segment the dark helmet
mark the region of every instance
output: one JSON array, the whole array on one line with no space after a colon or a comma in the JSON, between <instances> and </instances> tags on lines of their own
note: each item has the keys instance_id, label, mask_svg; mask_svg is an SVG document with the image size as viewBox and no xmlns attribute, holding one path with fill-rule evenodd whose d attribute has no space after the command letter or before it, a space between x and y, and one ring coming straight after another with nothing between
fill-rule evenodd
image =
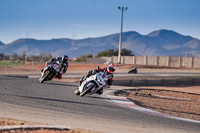
<instances>
[{"instance_id":1,"label":"dark helmet","mask_svg":"<svg viewBox=\"0 0 200 133\"><path fill-rule=\"evenodd\" d=\"M65 54L62 58L62 63L66 63L68 60L68 56L66 55Z\"/></svg>"}]
</instances>

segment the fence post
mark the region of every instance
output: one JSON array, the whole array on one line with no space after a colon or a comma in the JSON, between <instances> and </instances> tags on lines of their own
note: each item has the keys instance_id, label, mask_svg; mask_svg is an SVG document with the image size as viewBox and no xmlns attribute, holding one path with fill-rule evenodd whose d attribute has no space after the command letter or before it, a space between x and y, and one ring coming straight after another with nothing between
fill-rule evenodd
<instances>
[{"instance_id":1,"label":"fence post","mask_svg":"<svg viewBox=\"0 0 200 133\"><path fill-rule=\"evenodd\" d=\"M115 63L113 61L113 56L111 56L111 63Z\"/></svg>"},{"instance_id":2,"label":"fence post","mask_svg":"<svg viewBox=\"0 0 200 133\"><path fill-rule=\"evenodd\" d=\"M194 68L194 57L192 57L191 68Z\"/></svg>"},{"instance_id":3,"label":"fence post","mask_svg":"<svg viewBox=\"0 0 200 133\"><path fill-rule=\"evenodd\" d=\"M157 56L157 66L159 66L159 60L160 56Z\"/></svg>"},{"instance_id":4,"label":"fence post","mask_svg":"<svg viewBox=\"0 0 200 133\"><path fill-rule=\"evenodd\" d=\"M133 56L133 63L135 66L136 62L136 56Z\"/></svg>"},{"instance_id":5,"label":"fence post","mask_svg":"<svg viewBox=\"0 0 200 133\"><path fill-rule=\"evenodd\" d=\"M171 59L169 55L168 57L168 67L172 66L171 65Z\"/></svg>"},{"instance_id":6,"label":"fence post","mask_svg":"<svg viewBox=\"0 0 200 133\"><path fill-rule=\"evenodd\" d=\"M182 67L183 63L183 59L184 58L180 57L180 67Z\"/></svg>"},{"instance_id":7,"label":"fence post","mask_svg":"<svg viewBox=\"0 0 200 133\"><path fill-rule=\"evenodd\" d=\"M144 65L148 65L148 56L144 56Z\"/></svg>"}]
</instances>

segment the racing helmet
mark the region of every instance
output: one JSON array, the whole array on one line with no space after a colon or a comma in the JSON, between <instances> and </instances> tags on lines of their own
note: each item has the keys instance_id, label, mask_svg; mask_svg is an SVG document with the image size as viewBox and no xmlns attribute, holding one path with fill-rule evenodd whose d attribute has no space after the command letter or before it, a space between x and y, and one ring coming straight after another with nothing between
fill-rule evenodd
<instances>
[{"instance_id":1,"label":"racing helmet","mask_svg":"<svg viewBox=\"0 0 200 133\"><path fill-rule=\"evenodd\" d=\"M68 60L68 56L66 55L65 54L62 58L62 63L66 63Z\"/></svg>"},{"instance_id":2,"label":"racing helmet","mask_svg":"<svg viewBox=\"0 0 200 133\"><path fill-rule=\"evenodd\" d=\"M107 68L107 70L109 73L113 73L115 70L116 66L114 64L110 64Z\"/></svg>"}]
</instances>

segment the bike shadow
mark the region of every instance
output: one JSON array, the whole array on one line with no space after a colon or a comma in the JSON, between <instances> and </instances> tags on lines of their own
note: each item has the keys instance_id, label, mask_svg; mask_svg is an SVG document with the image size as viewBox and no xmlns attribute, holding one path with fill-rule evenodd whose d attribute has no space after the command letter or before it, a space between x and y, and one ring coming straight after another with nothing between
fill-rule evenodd
<instances>
[{"instance_id":1,"label":"bike shadow","mask_svg":"<svg viewBox=\"0 0 200 133\"><path fill-rule=\"evenodd\" d=\"M102 107L113 108L113 107L113 106L106 105L100 104L91 103L82 101L65 100L60 99L46 98L42 97L28 96L19 95L7 94L3 94L4 95L18 97L29 99L35 100L48 101L46 102L50 101L62 103L69 103L79 105L83 105L88 106L86 105L93 106L97 106ZM100 98L99 96L99 99L103 99L105 98ZM118 107L114 107L115 108L118 109ZM90 98L92 98L91 96ZM97 96L96 98L98 98ZM0 93L1 94L3 93Z\"/></svg>"},{"instance_id":2,"label":"bike shadow","mask_svg":"<svg viewBox=\"0 0 200 133\"><path fill-rule=\"evenodd\" d=\"M106 100L111 100L108 98L101 97L99 96L95 96L87 95L84 97L97 99Z\"/></svg>"}]
</instances>

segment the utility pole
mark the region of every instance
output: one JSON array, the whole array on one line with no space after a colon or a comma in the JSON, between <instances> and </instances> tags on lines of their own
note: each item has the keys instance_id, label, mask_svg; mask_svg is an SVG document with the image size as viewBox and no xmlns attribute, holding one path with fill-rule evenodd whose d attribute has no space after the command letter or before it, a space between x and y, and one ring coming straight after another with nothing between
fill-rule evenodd
<instances>
[{"instance_id":1,"label":"utility pole","mask_svg":"<svg viewBox=\"0 0 200 133\"><path fill-rule=\"evenodd\" d=\"M89 49L91 50L92 58L94 58L93 54L94 50L94 48Z\"/></svg>"},{"instance_id":2,"label":"utility pole","mask_svg":"<svg viewBox=\"0 0 200 133\"><path fill-rule=\"evenodd\" d=\"M122 37L123 23L123 12L129 8L127 7L122 7L118 6L118 9L121 10L121 30L119 40L119 45L118 58L118 63L121 64L121 56L122 42Z\"/></svg>"}]
</instances>

